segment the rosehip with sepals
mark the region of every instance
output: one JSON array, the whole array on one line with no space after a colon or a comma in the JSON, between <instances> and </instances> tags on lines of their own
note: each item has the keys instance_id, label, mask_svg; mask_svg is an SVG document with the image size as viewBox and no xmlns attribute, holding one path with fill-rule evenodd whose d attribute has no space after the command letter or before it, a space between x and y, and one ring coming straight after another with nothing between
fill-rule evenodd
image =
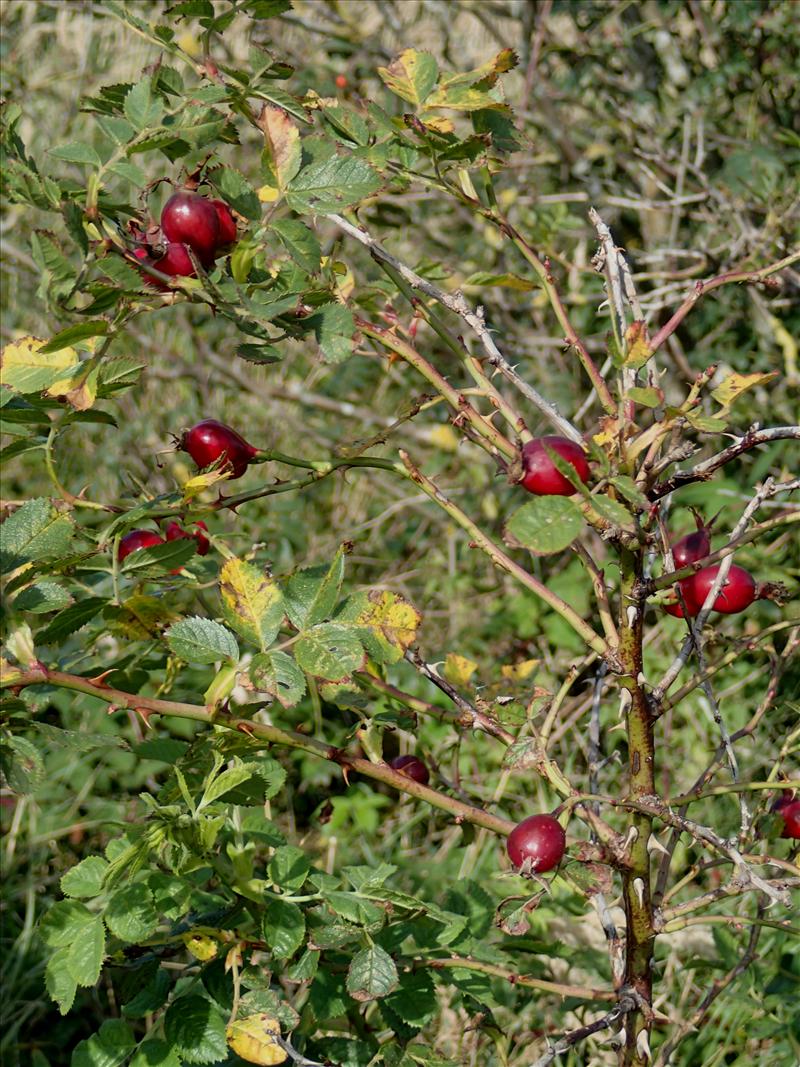
<instances>
[{"instance_id":1,"label":"rosehip with sepals","mask_svg":"<svg viewBox=\"0 0 800 1067\"><path fill-rule=\"evenodd\" d=\"M214 419L207 419L200 422L183 434L178 445L179 449L188 453L200 469L204 469L222 460L222 469L230 469L234 479L242 476L258 451L232 428Z\"/></svg>"},{"instance_id":2,"label":"rosehip with sepals","mask_svg":"<svg viewBox=\"0 0 800 1067\"><path fill-rule=\"evenodd\" d=\"M162 537L153 531L142 529L136 529L123 536L119 542L117 556L119 563L123 562L125 558L133 552L165 543Z\"/></svg>"},{"instance_id":3,"label":"rosehip with sepals","mask_svg":"<svg viewBox=\"0 0 800 1067\"><path fill-rule=\"evenodd\" d=\"M730 614L739 613L751 605L759 596L757 584L748 571L736 565L732 565L719 593L713 602L712 610L719 613ZM689 613L693 615L698 614L718 576L720 563L703 569L680 583Z\"/></svg>"},{"instance_id":4,"label":"rosehip with sepals","mask_svg":"<svg viewBox=\"0 0 800 1067\"><path fill-rule=\"evenodd\" d=\"M672 554L675 570L702 559L710 553L710 533L714 520L706 524L698 513L694 512L697 528L694 532L679 539L672 547Z\"/></svg>"},{"instance_id":5,"label":"rosehip with sepals","mask_svg":"<svg viewBox=\"0 0 800 1067\"><path fill-rule=\"evenodd\" d=\"M508 836L506 843L507 852L512 863L518 869L524 867L531 873L543 873L556 867L561 862L566 848L566 834L559 822L550 814L540 814L526 818L515 827Z\"/></svg>"},{"instance_id":6,"label":"rosehip with sepals","mask_svg":"<svg viewBox=\"0 0 800 1067\"><path fill-rule=\"evenodd\" d=\"M429 772L425 763L420 759L413 755L399 756L390 761L390 767L409 778L423 785L427 785L429 781Z\"/></svg>"},{"instance_id":7,"label":"rosehip with sepals","mask_svg":"<svg viewBox=\"0 0 800 1067\"><path fill-rule=\"evenodd\" d=\"M162 210L160 223L162 231L167 241L187 244L191 247L203 265L208 266L213 262L215 252L220 239L219 214L213 203L206 198L192 191L184 190L175 193L168 199Z\"/></svg>"},{"instance_id":8,"label":"rosehip with sepals","mask_svg":"<svg viewBox=\"0 0 800 1067\"><path fill-rule=\"evenodd\" d=\"M167 542L179 539L194 539L197 545L196 550L197 554L203 556L209 552L210 548L210 543L204 532L208 529L205 523L200 520L193 524L200 528L196 531L189 531L180 526L180 524L174 521L170 522L166 528L165 532Z\"/></svg>"},{"instance_id":9,"label":"rosehip with sepals","mask_svg":"<svg viewBox=\"0 0 800 1067\"><path fill-rule=\"evenodd\" d=\"M559 436L547 436L526 442L521 453L523 472L521 483L526 490L537 495L552 495L571 496L577 491L575 487L557 468L547 449L550 449L573 467L579 479L584 483L588 481L590 472L587 458L582 448L578 443Z\"/></svg>"}]
</instances>

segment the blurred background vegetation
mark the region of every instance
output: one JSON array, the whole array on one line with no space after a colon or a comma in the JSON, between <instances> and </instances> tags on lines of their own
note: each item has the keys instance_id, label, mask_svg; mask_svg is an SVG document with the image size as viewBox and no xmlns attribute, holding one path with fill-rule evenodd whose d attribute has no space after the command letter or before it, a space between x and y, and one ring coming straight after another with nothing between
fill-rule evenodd
<instances>
[{"instance_id":1,"label":"blurred background vegetation","mask_svg":"<svg viewBox=\"0 0 800 1067\"><path fill-rule=\"evenodd\" d=\"M400 114L375 71L404 47L431 50L443 68L465 70L510 46L522 62L505 80L522 145L498 181L501 205L528 240L550 256L574 322L602 363L607 325L587 209L594 204L627 250L650 324L662 323L695 281L734 267L761 267L786 255L800 241L800 45L796 3L752 0L328 0L294 0L293 10L261 23L238 17L215 46L217 62L243 63L253 42L295 65L289 91L376 101ZM141 316L116 349L143 362L142 384L113 406L120 427L88 426L61 440L57 464L73 493L87 484L94 499L127 501L168 490L186 469L183 454L163 452L182 428L205 416L227 420L256 445L314 458L387 427L423 385L403 363L387 363L368 343L345 365L324 365L310 347L288 342L285 362L262 369L234 359L238 339L227 322L185 304ZM419 647L431 662L455 651L479 664L470 684L489 689L502 681L502 668L536 661L524 684L556 690L583 650L571 630L497 572L426 499L378 472L354 472L322 482L308 494L273 497L213 519L234 550L250 548L277 573L331 557L341 540L353 539L348 581L400 591L425 613ZM136 740L137 724L104 719L86 702L59 695L47 703L45 719L107 736L93 751L52 750L40 789L20 801L3 789L3 1046L10 1064L54 1065L110 1011L110 988L86 993L79 1011L61 1021L45 995L34 925L42 902L57 896L60 875L138 811L136 797L164 769L115 746L118 737ZM487 317L521 374L588 432L596 419L577 363L565 350L544 295L531 285L488 285L483 275L530 277L521 258L452 201L420 186L367 203L360 217L398 258L486 307ZM100 2L3 0L2 13L2 96L23 108L22 136L44 172L66 167L47 155L54 142L92 138L93 120L80 103L106 83L134 81L159 55ZM436 886L470 876L501 898L497 843L360 782L348 787L332 769L301 756L281 756L295 771L280 817L327 862L401 862L409 884ZM800 398L800 277L794 268L776 296L753 286L727 286L705 299L667 343L663 387L672 399L706 366L781 375L747 394L736 410L740 426L795 422ZM675 1057L675 1064L795 1067L800 1031L787 1006L798 992L798 953L768 931L758 963ZM485 456L460 443L439 406L395 430L382 452L404 447L495 535L522 495L499 479ZM67 324L47 310L28 237L44 220L29 206L3 203L3 344L27 333L46 338ZM683 490L673 503L672 528L683 533L693 524L687 506L723 512L716 529L729 530L758 478L799 470L796 445L780 443L746 456L712 484ZM763 580L786 580L794 597L784 609L761 602L745 617L719 620L711 652L722 655L742 637L799 614L800 547L786 535L769 547L747 546L736 558ZM659 948L665 1003L678 1004L736 959L736 937L700 927ZM585 905L563 885L535 919L534 936L557 933L542 974L607 969L603 942L578 919ZM451 729L427 720L418 731L417 747L476 802L490 803L502 753L483 737L454 747ZM699 690L662 722L662 787L677 793L699 774L716 742ZM781 632L718 673L717 688L731 731L744 725L763 696L769 665L782 649ZM797 709L800 664L786 671L757 741L746 753L745 777L765 773ZM370 259L323 221L318 230L325 252L347 263L355 279L355 295L408 322L410 309L384 298L385 280ZM568 774L586 775L585 723L594 676L579 672L556 735L555 754ZM430 1043L465 1063L482 1062L469 1021L479 1006L466 996L439 1012ZM545 1000L522 1011L513 989L494 990L497 1017L517 1038L576 1021ZM578 560L568 553L540 568L552 588L582 611L590 611L590 591ZM51 493L43 466L26 454L8 464L2 488L6 502ZM683 624L652 613L648 621L647 668L655 674L671 658ZM503 812L519 816L548 799L540 786L515 775L502 800ZM259 143L244 129L241 145L223 146L219 156L252 178L257 172ZM422 323L417 340L455 378L461 370ZM324 709L331 741L344 741L357 720L339 709ZM735 828L735 804L695 812L725 834ZM213 614L214 606L178 588L168 594L177 609ZM151 178L179 176L169 160L152 153L137 158ZM133 681L163 670L163 659L142 654L127 667ZM180 44L200 59L200 30L186 17ZM396 681L434 702L438 696L399 666ZM169 4L138 0L138 16L168 18ZM604 771L603 789L612 793L625 756L619 753ZM284 718L294 726L316 712L304 703ZM76 636L71 666L81 670L86 653ZM199 572L212 581L217 565L209 556ZM616 722L616 706L602 710L606 730Z\"/></svg>"}]
</instances>

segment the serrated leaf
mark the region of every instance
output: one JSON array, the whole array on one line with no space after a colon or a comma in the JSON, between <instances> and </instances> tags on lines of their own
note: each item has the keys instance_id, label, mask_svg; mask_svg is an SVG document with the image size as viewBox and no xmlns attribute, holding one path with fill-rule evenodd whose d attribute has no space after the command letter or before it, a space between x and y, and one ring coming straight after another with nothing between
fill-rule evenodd
<instances>
[{"instance_id":1,"label":"serrated leaf","mask_svg":"<svg viewBox=\"0 0 800 1067\"><path fill-rule=\"evenodd\" d=\"M108 867L107 861L99 856L89 856L65 873L60 880L60 886L63 893L68 897L83 899L90 899L99 895L103 889L103 883Z\"/></svg>"},{"instance_id":2,"label":"serrated leaf","mask_svg":"<svg viewBox=\"0 0 800 1067\"><path fill-rule=\"evenodd\" d=\"M164 1030L166 1039L177 1053L180 1059L188 1063L197 1064L215 1063L225 1059L227 1051L224 1023L213 1003L202 996L191 995L178 998L169 1007L164 1018Z\"/></svg>"},{"instance_id":3,"label":"serrated leaf","mask_svg":"<svg viewBox=\"0 0 800 1067\"><path fill-rule=\"evenodd\" d=\"M237 761L234 766L227 768L213 779L205 789L202 797L197 806L197 811L201 810L252 777L254 772L247 766Z\"/></svg>"},{"instance_id":4,"label":"serrated leaf","mask_svg":"<svg viewBox=\"0 0 800 1067\"><path fill-rule=\"evenodd\" d=\"M294 892L302 888L311 868L308 859L302 849L289 845L279 847L270 861L268 868L269 875L275 885L290 892Z\"/></svg>"},{"instance_id":5,"label":"serrated leaf","mask_svg":"<svg viewBox=\"0 0 800 1067\"><path fill-rule=\"evenodd\" d=\"M165 1041L157 1038L144 1041L139 1047L130 1062L129 1067L181 1067L181 1062L175 1050Z\"/></svg>"},{"instance_id":6,"label":"serrated leaf","mask_svg":"<svg viewBox=\"0 0 800 1067\"><path fill-rule=\"evenodd\" d=\"M300 214L337 212L360 201L376 192L380 188L381 182L379 175L364 161L358 158L333 156L328 159L303 168L290 183L286 195L289 206Z\"/></svg>"},{"instance_id":7,"label":"serrated leaf","mask_svg":"<svg viewBox=\"0 0 800 1067\"><path fill-rule=\"evenodd\" d=\"M235 558L226 561L220 573L220 593L224 617L240 636L264 650L273 642L278 633L285 614L284 598L279 586L274 580L254 565Z\"/></svg>"},{"instance_id":8,"label":"serrated leaf","mask_svg":"<svg viewBox=\"0 0 800 1067\"><path fill-rule=\"evenodd\" d=\"M771 380L778 376L778 372L743 374L732 372L711 392L712 397L723 407L727 408L732 404L746 391Z\"/></svg>"},{"instance_id":9,"label":"serrated leaf","mask_svg":"<svg viewBox=\"0 0 800 1067\"><path fill-rule=\"evenodd\" d=\"M56 352L42 353L45 342L37 338L28 336L9 344L2 350L2 368L0 372L0 384L20 393L37 393L64 379L75 368L79 366L79 355L73 348L62 348Z\"/></svg>"},{"instance_id":10,"label":"serrated leaf","mask_svg":"<svg viewBox=\"0 0 800 1067\"><path fill-rule=\"evenodd\" d=\"M341 363L352 355L355 326L353 314L350 309L339 303L332 303L323 306L305 320L305 325L313 329L323 360L327 363Z\"/></svg>"},{"instance_id":11,"label":"serrated leaf","mask_svg":"<svg viewBox=\"0 0 800 1067\"><path fill-rule=\"evenodd\" d=\"M563 551L575 540L583 527L583 517L579 508L571 498L556 496L541 496L524 504L513 513L506 525L507 540L526 548L537 555L547 555Z\"/></svg>"},{"instance_id":12,"label":"serrated leaf","mask_svg":"<svg viewBox=\"0 0 800 1067\"><path fill-rule=\"evenodd\" d=\"M235 663L239 660L239 649L233 634L225 627L215 621L199 617L192 617L178 622L168 629L165 636L172 651L183 660L191 663L210 664L222 659Z\"/></svg>"},{"instance_id":13,"label":"serrated leaf","mask_svg":"<svg viewBox=\"0 0 800 1067\"><path fill-rule=\"evenodd\" d=\"M650 387L631 387L626 394L626 398L631 400L637 404L652 409L656 408L664 404L665 400L664 394L662 390Z\"/></svg>"},{"instance_id":14,"label":"serrated leaf","mask_svg":"<svg viewBox=\"0 0 800 1067\"><path fill-rule=\"evenodd\" d=\"M625 352L623 363L625 367L639 368L645 365L652 355L652 351L646 324L643 320L635 320L627 328L625 332Z\"/></svg>"},{"instance_id":15,"label":"serrated leaf","mask_svg":"<svg viewBox=\"0 0 800 1067\"><path fill-rule=\"evenodd\" d=\"M287 652L275 651L257 655L252 660L249 671L251 681L256 688L275 697L283 707L288 708L295 706L305 693L306 687L305 675Z\"/></svg>"},{"instance_id":16,"label":"serrated leaf","mask_svg":"<svg viewBox=\"0 0 800 1067\"><path fill-rule=\"evenodd\" d=\"M332 615L339 598L344 572L344 551L340 545L330 566L321 565L303 569L290 576L285 585L285 601L287 614L292 623L299 629L327 619Z\"/></svg>"},{"instance_id":17,"label":"serrated leaf","mask_svg":"<svg viewBox=\"0 0 800 1067\"><path fill-rule=\"evenodd\" d=\"M638 487L632 478L622 475L618 475L610 479L610 483L628 500L632 503L636 504L643 508L649 507L649 503L648 499L645 495Z\"/></svg>"},{"instance_id":18,"label":"serrated leaf","mask_svg":"<svg viewBox=\"0 0 800 1067\"><path fill-rule=\"evenodd\" d=\"M627 528L631 528L633 524L633 517L626 507L621 503L603 494L596 494L591 497L589 502L596 513L609 523Z\"/></svg>"},{"instance_id":19,"label":"serrated leaf","mask_svg":"<svg viewBox=\"0 0 800 1067\"><path fill-rule=\"evenodd\" d=\"M58 613L45 628L37 632L36 639L38 644L46 645L59 642L81 628L101 613L107 602L103 597L85 597Z\"/></svg>"},{"instance_id":20,"label":"serrated leaf","mask_svg":"<svg viewBox=\"0 0 800 1067\"><path fill-rule=\"evenodd\" d=\"M443 670L443 673L446 680L455 686L464 686L468 684L470 679L478 667L477 663L467 658L455 653L447 653Z\"/></svg>"},{"instance_id":21,"label":"serrated leaf","mask_svg":"<svg viewBox=\"0 0 800 1067\"><path fill-rule=\"evenodd\" d=\"M0 766L9 788L18 795L33 794L45 778L45 767L43 759L37 747L26 738L18 735L5 735L0 746Z\"/></svg>"},{"instance_id":22,"label":"serrated leaf","mask_svg":"<svg viewBox=\"0 0 800 1067\"><path fill-rule=\"evenodd\" d=\"M226 1036L229 1046L238 1057L247 1062L269 1067L285 1062L288 1055L275 1039L280 1036L280 1027L277 1019L262 1011L231 1022L226 1029Z\"/></svg>"},{"instance_id":23,"label":"serrated leaf","mask_svg":"<svg viewBox=\"0 0 800 1067\"><path fill-rule=\"evenodd\" d=\"M277 959L289 959L303 943L305 936L305 921L303 912L296 903L274 898L269 900L264 911L262 929L264 939L271 950L273 957Z\"/></svg>"},{"instance_id":24,"label":"serrated leaf","mask_svg":"<svg viewBox=\"0 0 800 1067\"><path fill-rule=\"evenodd\" d=\"M83 322L67 328L54 335L51 339L43 344L39 350L39 355L44 355L70 348L74 343L94 337L107 335L109 326L105 320L92 320L87 322Z\"/></svg>"},{"instance_id":25,"label":"serrated leaf","mask_svg":"<svg viewBox=\"0 0 800 1067\"><path fill-rule=\"evenodd\" d=\"M69 162L80 164L85 164L96 167L101 166L101 160L94 148L89 145L79 142L71 142L71 143L51 149L49 149L49 154L59 159Z\"/></svg>"},{"instance_id":26,"label":"serrated leaf","mask_svg":"<svg viewBox=\"0 0 800 1067\"><path fill-rule=\"evenodd\" d=\"M304 270L312 274L319 272L322 252L320 244L315 234L303 223L298 220L288 219L281 219L271 223L270 232L274 233L295 262Z\"/></svg>"},{"instance_id":27,"label":"serrated leaf","mask_svg":"<svg viewBox=\"0 0 800 1067\"><path fill-rule=\"evenodd\" d=\"M416 107L422 106L436 84L439 73L437 62L431 53L412 49L406 49L393 59L388 67L378 67L378 74L391 91Z\"/></svg>"},{"instance_id":28,"label":"serrated leaf","mask_svg":"<svg viewBox=\"0 0 800 1067\"><path fill-rule=\"evenodd\" d=\"M338 681L362 667L365 659L364 649L352 629L335 623L322 623L303 632L294 647L295 657L299 666L308 673L318 677L334 681Z\"/></svg>"},{"instance_id":29,"label":"serrated leaf","mask_svg":"<svg viewBox=\"0 0 800 1067\"><path fill-rule=\"evenodd\" d=\"M301 150L299 129L287 112L281 108L265 104L258 118L258 124L264 134L265 142L263 161L266 180L270 182L282 193L299 171L301 162Z\"/></svg>"},{"instance_id":30,"label":"serrated leaf","mask_svg":"<svg viewBox=\"0 0 800 1067\"><path fill-rule=\"evenodd\" d=\"M437 1009L437 1002L434 983L429 971L417 971L401 975L399 988L388 996L385 1002L404 1022L413 1027L420 1028L432 1018Z\"/></svg>"},{"instance_id":31,"label":"serrated leaf","mask_svg":"<svg viewBox=\"0 0 800 1067\"><path fill-rule=\"evenodd\" d=\"M277 347L270 345L261 345L244 343L237 346L236 351L236 355L240 358L252 363L266 365L281 362L283 356Z\"/></svg>"},{"instance_id":32,"label":"serrated leaf","mask_svg":"<svg viewBox=\"0 0 800 1067\"><path fill-rule=\"evenodd\" d=\"M68 947L62 947L52 954L47 963L45 971L45 983L48 994L56 1003L62 1016L67 1014L72 1007L77 990L77 984L71 974L67 965Z\"/></svg>"},{"instance_id":33,"label":"serrated leaf","mask_svg":"<svg viewBox=\"0 0 800 1067\"><path fill-rule=\"evenodd\" d=\"M111 1019L105 1021L98 1032L77 1045L72 1054L70 1067L116 1067L124 1061L136 1046L136 1041L129 1025L121 1019Z\"/></svg>"},{"instance_id":34,"label":"serrated leaf","mask_svg":"<svg viewBox=\"0 0 800 1067\"><path fill-rule=\"evenodd\" d=\"M372 945L358 953L352 960L348 969L346 988L351 997L360 1002L370 1001L386 996L394 990L398 983L398 974L394 962L387 952L378 945Z\"/></svg>"},{"instance_id":35,"label":"serrated leaf","mask_svg":"<svg viewBox=\"0 0 800 1067\"><path fill-rule=\"evenodd\" d=\"M122 940L132 943L143 941L154 933L159 923L159 917L151 892L146 884L138 882L115 891L111 896L104 913L105 922L111 932Z\"/></svg>"},{"instance_id":36,"label":"serrated leaf","mask_svg":"<svg viewBox=\"0 0 800 1067\"><path fill-rule=\"evenodd\" d=\"M137 132L155 126L159 123L163 113L163 104L160 98L153 93L152 78L146 78L129 89L123 104L125 116Z\"/></svg>"},{"instance_id":37,"label":"serrated leaf","mask_svg":"<svg viewBox=\"0 0 800 1067\"><path fill-rule=\"evenodd\" d=\"M66 959L69 972L79 986L93 987L99 979L105 953L105 930L101 916L92 916L90 920L81 927L80 936L70 945Z\"/></svg>"},{"instance_id":38,"label":"serrated leaf","mask_svg":"<svg viewBox=\"0 0 800 1067\"><path fill-rule=\"evenodd\" d=\"M4 571L9 571L29 562L58 558L67 555L73 530L72 521L54 508L50 500L43 498L36 498L28 501L5 520L0 527L0 565Z\"/></svg>"},{"instance_id":39,"label":"serrated leaf","mask_svg":"<svg viewBox=\"0 0 800 1067\"><path fill-rule=\"evenodd\" d=\"M401 595L387 591L371 590L349 598L342 612L337 615L337 621L347 621L357 627L359 636L369 655L379 662L392 663L401 659L409 647L414 643L422 618L420 612Z\"/></svg>"}]
</instances>

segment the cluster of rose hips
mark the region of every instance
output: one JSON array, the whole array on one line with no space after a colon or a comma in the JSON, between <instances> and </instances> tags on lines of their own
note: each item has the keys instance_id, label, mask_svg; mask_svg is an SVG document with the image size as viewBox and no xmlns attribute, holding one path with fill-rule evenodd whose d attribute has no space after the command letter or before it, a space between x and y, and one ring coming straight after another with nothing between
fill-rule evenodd
<instances>
[{"instance_id":1,"label":"cluster of rose hips","mask_svg":"<svg viewBox=\"0 0 800 1067\"><path fill-rule=\"evenodd\" d=\"M196 272L192 254L206 269L238 239L236 222L228 205L220 199L209 199L191 190L183 190L173 194L163 206L160 221L160 239L166 247L162 256L153 259L149 245L139 245L134 251L135 258L169 276L194 276ZM163 290L168 287L159 280L148 275L147 284ZM141 239L144 235L135 227L134 234Z\"/></svg>"},{"instance_id":2,"label":"cluster of rose hips","mask_svg":"<svg viewBox=\"0 0 800 1067\"><path fill-rule=\"evenodd\" d=\"M711 607L713 611L725 614L734 614L743 611L761 596L758 585L750 573L740 566L732 565L724 582ZM706 524L696 515L697 530L677 541L671 548L675 568L679 569L703 559L710 554L710 530L713 522ZM701 569L689 577L678 582L686 612L693 617L699 613L719 573L720 565L716 564ZM684 611L679 602L664 606L667 613L678 618L684 617Z\"/></svg>"},{"instance_id":3,"label":"cluster of rose hips","mask_svg":"<svg viewBox=\"0 0 800 1067\"><path fill-rule=\"evenodd\" d=\"M223 469L230 471L230 479L242 477L258 451L233 429L216 420L208 419L200 422L183 434L178 444L180 450L187 452L200 469L219 463ZM137 529L125 535L120 541L118 549L118 559L121 563L131 552L181 538L194 538L197 543L196 552L200 555L208 554L210 543L204 532L208 530L205 522L197 521L197 531L188 531L172 520L165 529L165 539L153 530Z\"/></svg>"}]
</instances>

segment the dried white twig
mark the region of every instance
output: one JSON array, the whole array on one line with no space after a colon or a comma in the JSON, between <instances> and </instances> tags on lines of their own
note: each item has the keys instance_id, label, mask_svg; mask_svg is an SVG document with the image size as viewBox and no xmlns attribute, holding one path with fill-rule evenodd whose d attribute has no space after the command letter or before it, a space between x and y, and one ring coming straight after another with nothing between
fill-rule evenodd
<instances>
[{"instance_id":1,"label":"dried white twig","mask_svg":"<svg viewBox=\"0 0 800 1067\"><path fill-rule=\"evenodd\" d=\"M549 1048L546 1052L530 1065L530 1067L549 1067L557 1057L566 1052L575 1045L602 1030L610 1028L618 1019L632 1011L636 1010L638 998L631 994L624 993L616 1006L599 1019L592 1023L570 1032Z\"/></svg>"},{"instance_id":2,"label":"dried white twig","mask_svg":"<svg viewBox=\"0 0 800 1067\"><path fill-rule=\"evenodd\" d=\"M449 295L419 275L392 255L362 227L354 225L339 215L329 214L329 218L345 233L361 243L374 258L391 266L413 288L429 296L464 320L478 337L488 357L488 362L527 399L531 402L552 425L564 436L581 443L582 435L556 408L520 377L498 348L484 320L482 308L472 309L460 290Z\"/></svg>"}]
</instances>

